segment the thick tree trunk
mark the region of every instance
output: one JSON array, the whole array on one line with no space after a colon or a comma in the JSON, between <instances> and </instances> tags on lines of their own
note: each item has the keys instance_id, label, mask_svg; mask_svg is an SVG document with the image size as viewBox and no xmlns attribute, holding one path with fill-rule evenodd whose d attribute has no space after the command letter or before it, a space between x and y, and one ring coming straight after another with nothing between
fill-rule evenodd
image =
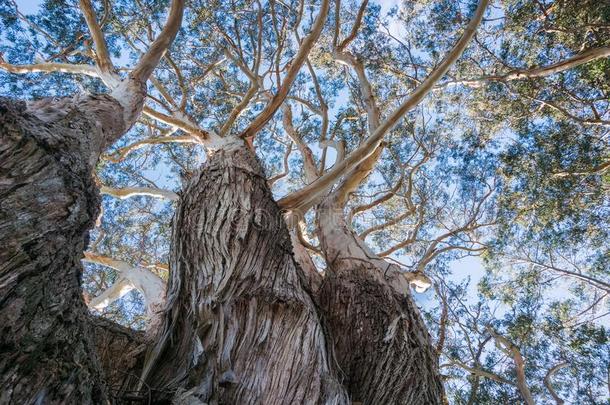
<instances>
[{"instance_id":1,"label":"thick tree trunk","mask_svg":"<svg viewBox=\"0 0 610 405\"><path fill-rule=\"evenodd\" d=\"M91 337L87 309L83 301L80 288L82 268L80 261L86 246L87 231L92 227L98 214L99 194L92 179L92 170L102 148L124 130L122 119L116 121L116 114L122 115L122 107L109 96L85 96L78 99L43 100L30 107L37 115L27 112L25 103L0 99L0 247L0 388L0 403L79 403L102 403L105 397L100 368ZM106 119L106 125L99 124Z\"/></svg>"},{"instance_id":2,"label":"thick tree trunk","mask_svg":"<svg viewBox=\"0 0 610 405\"><path fill-rule=\"evenodd\" d=\"M444 395L442 383L438 371L437 357L425 325L410 294L408 278L403 277L396 267L375 256L351 231L345 222L342 210L323 204L318 209L321 245L326 255L328 267L319 294L320 305L333 336L336 356L340 368L345 375L344 383L352 400L366 404L442 404Z\"/></svg>"},{"instance_id":3,"label":"thick tree trunk","mask_svg":"<svg viewBox=\"0 0 610 405\"><path fill-rule=\"evenodd\" d=\"M345 392L334 376L324 331L316 308L305 285L301 270L295 263L289 236L280 211L273 199L260 166L253 154L244 147L216 152L202 170L193 177L183 192L174 221L168 305L164 327L156 347L147 362L145 374L147 383L173 394L181 403L264 404L347 404Z\"/></svg>"}]
</instances>

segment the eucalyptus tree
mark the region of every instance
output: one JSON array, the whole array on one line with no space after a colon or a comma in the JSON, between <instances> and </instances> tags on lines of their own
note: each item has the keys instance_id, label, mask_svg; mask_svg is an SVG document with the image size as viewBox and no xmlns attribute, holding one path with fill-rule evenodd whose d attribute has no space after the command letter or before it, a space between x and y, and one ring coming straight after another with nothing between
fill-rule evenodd
<instances>
[{"instance_id":1,"label":"eucalyptus tree","mask_svg":"<svg viewBox=\"0 0 610 405\"><path fill-rule=\"evenodd\" d=\"M87 311L82 298L80 282L82 252L85 248L87 231L94 225L99 208L99 196L92 174L100 154L112 143L131 128L140 114L146 95L146 82L162 56L178 32L183 12L183 2L179 0L172 2L166 25L132 70L124 78L114 68L96 11L89 0L83 0L79 3L84 18L72 16L74 25L84 32L85 22L93 41L94 47L83 45L83 35L74 42L72 52L82 63L76 64L57 62L57 56L38 64L45 71L67 71L99 76L111 92L107 94L86 94L81 92L62 98L42 98L27 102L5 99L0 100L1 120L1 187L0 242L3 247L0 259L0 317L2 321L0 369L1 401L33 403L69 402L102 402L106 394L87 319ZM60 43L42 35L47 53L51 49L66 51ZM32 30L37 30L37 23L24 17ZM30 71L41 71L34 66Z\"/></svg>"},{"instance_id":2,"label":"eucalyptus tree","mask_svg":"<svg viewBox=\"0 0 610 405\"><path fill-rule=\"evenodd\" d=\"M500 262L515 251L528 206L513 187L533 178L548 179L548 147L535 149L538 165L521 172L510 167L533 150L523 139L532 136L534 127L556 121L576 121L588 131L603 131L607 111L600 108L604 100L588 99L577 105L565 100L558 85L544 93L544 104L534 100L549 82L590 69L587 80L566 81L573 92L605 92L598 65L608 62L602 7L587 2L592 21L569 2L539 3L543 17L528 2L446 1L406 2L385 17L379 5L371 2L197 1L190 1L177 45L168 50L151 78L147 101L135 127L102 156L96 179L107 199L86 260L85 286L90 307L137 326L143 323L122 300L112 302L135 288L142 293L150 317L146 359L142 359L141 337L121 329L124 340L105 338L117 325L95 327L122 370L139 378L118 376L107 358L102 359L113 395L158 401L252 403L442 403L444 395L440 370L472 383L471 401L534 400L545 395L535 388L539 374L527 368L532 354L544 354L544 344L529 344L492 314L474 322L463 322L464 313L445 304L457 302L442 287L450 276L446 262L465 255L491 254ZM29 23L32 36L46 36L45 62L37 59L15 29L1 67L11 73L52 72L48 62L62 60L63 75L40 76L40 82L56 86L58 80L93 89L97 85L81 75L100 77L98 72L65 67L78 59L87 36L76 35L78 46L51 47L64 30L44 18L62 9L50 1L36 19L29 20L8 3L5 13L12 24ZM113 52L136 61L159 27L162 2L123 2L104 19ZM530 38L541 20L548 33L582 21L595 35L575 41L552 37L541 45ZM469 360L462 344L473 336L497 344L503 363L491 371L475 362L495 362L486 352ZM604 172L603 134L596 132L603 147L575 149L577 171ZM441 304L423 320L408 286L422 293L433 283ZM23 77L5 76L4 88L35 97L43 91L36 83L23 84ZM584 104L595 103L594 122L585 117ZM448 382L450 398L460 401L463 394ZM544 193L550 183L542 182L527 189ZM127 353L116 353L117 341L133 349ZM527 53L510 44L528 44ZM170 278L165 289L158 278ZM505 383L510 389L487 385ZM592 211L600 200L590 201Z\"/></svg>"}]
</instances>

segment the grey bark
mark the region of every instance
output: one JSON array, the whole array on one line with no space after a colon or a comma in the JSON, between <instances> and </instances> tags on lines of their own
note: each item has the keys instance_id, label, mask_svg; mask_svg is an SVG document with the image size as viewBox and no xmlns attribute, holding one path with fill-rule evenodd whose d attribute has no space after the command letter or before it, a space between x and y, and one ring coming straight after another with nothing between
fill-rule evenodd
<instances>
[{"instance_id":1,"label":"grey bark","mask_svg":"<svg viewBox=\"0 0 610 405\"><path fill-rule=\"evenodd\" d=\"M117 101L106 95L88 95L56 100L47 99L31 104L0 99L0 247L0 388L0 403L40 404L55 403L77 404L102 403L106 397L88 320L88 312L81 295L82 254L86 247L89 230L98 216L99 194L92 178L93 167L102 149L124 132L123 109Z\"/></svg>"},{"instance_id":2,"label":"grey bark","mask_svg":"<svg viewBox=\"0 0 610 405\"><path fill-rule=\"evenodd\" d=\"M320 306L333 336L333 342L339 366L345 377L344 383L352 400L366 404L442 404L444 399L444 391L439 373L437 356L426 327L409 291L408 283L403 284L404 288L396 289L396 267L375 256L353 233L345 222L342 210L332 207L332 197L318 208L321 244L326 256L327 266L323 283L319 291Z\"/></svg>"},{"instance_id":3,"label":"grey bark","mask_svg":"<svg viewBox=\"0 0 610 405\"><path fill-rule=\"evenodd\" d=\"M202 169L192 177L182 194L174 220L170 265L171 271L164 327L145 367L146 382L180 403L239 404L344 404L348 402L344 390L336 379L323 327L301 271L293 257L290 238L280 211L273 199L262 170L253 153L243 147L236 150L216 152Z\"/></svg>"}]
</instances>

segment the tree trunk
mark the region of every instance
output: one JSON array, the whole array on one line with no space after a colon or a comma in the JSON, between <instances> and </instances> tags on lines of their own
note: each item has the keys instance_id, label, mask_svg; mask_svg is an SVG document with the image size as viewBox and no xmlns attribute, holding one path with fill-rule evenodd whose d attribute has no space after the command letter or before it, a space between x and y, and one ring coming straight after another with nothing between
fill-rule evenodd
<instances>
[{"instance_id":1,"label":"tree trunk","mask_svg":"<svg viewBox=\"0 0 610 405\"><path fill-rule=\"evenodd\" d=\"M325 254L328 267L319 294L320 305L333 336L333 341L339 367L345 375L344 383L352 400L366 404L443 404L444 391L438 371L437 357L425 325L410 294L408 279L402 276L395 265L388 263L376 256L354 235L345 222L342 209L337 209L327 202L318 208L321 244Z\"/></svg>"},{"instance_id":2,"label":"tree trunk","mask_svg":"<svg viewBox=\"0 0 610 405\"><path fill-rule=\"evenodd\" d=\"M0 247L0 385L0 403L98 403L105 401L100 368L91 337L87 310L81 294L81 260L87 241L87 233L98 215L99 194L92 179L92 170L102 148L124 130L122 118L116 119L116 114L122 114L122 107L109 96L86 96L73 99L45 100L34 103L27 111L25 103L0 99Z\"/></svg>"},{"instance_id":3,"label":"tree trunk","mask_svg":"<svg viewBox=\"0 0 610 405\"><path fill-rule=\"evenodd\" d=\"M183 193L174 219L168 303L164 327L145 369L146 382L176 397L179 403L240 404L347 404L345 392L336 379L320 318L309 293L301 270L295 262L288 232L280 211L273 199L260 166L252 152L242 147L238 149L217 151L201 171L193 176Z\"/></svg>"}]
</instances>

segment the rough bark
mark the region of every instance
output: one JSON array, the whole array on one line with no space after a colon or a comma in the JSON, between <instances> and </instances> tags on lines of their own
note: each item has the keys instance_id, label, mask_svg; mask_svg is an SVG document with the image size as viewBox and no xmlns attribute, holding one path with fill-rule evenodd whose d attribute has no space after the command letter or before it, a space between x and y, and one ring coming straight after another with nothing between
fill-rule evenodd
<instances>
[{"instance_id":1,"label":"rough bark","mask_svg":"<svg viewBox=\"0 0 610 405\"><path fill-rule=\"evenodd\" d=\"M301 270L293 258L289 235L279 209L274 201L261 168L251 151L241 148L216 152L203 169L192 178L184 190L174 219L170 279L165 324L156 346L148 359L144 374L147 382L182 403L271 404L347 404L346 393L335 378L323 328L316 308L306 288Z\"/></svg>"},{"instance_id":2,"label":"rough bark","mask_svg":"<svg viewBox=\"0 0 610 405\"><path fill-rule=\"evenodd\" d=\"M345 375L344 383L352 400L366 404L443 404L444 393L438 370L437 356L424 323L409 291L409 277L400 273L396 265L390 264L375 256L353 233L345 222L342 210L335 209L330 205L322 204L318 209L321 245L325 253L328 267L319 294L320 305L333 335L333 341L339 367Z\"/></svg>"},{"instance_id":3,"label":"rough bark","mask_svg":"<svg viewBox=\"0 0 610 405\"><path fill-rule=\"evenodd\" d=\"M143 331L135 331L117 324L107 319L95 316L89 316L89 322L92 326L93 340L101 366L104 380L108 390L108 397L114 403L122 403L135 400L140 400L145 403L153 393L145 388L140 392L138 388L146 351L149 343Z\"/></svg>"},{"instance_id":4,"label":"rough bark","mask_svg":"<svg viewBox=\"0 0 610 405\"><path fill-rule=\"evenodd\" d=\"M26 107L25 103L0 99L0 247L0 385L0 403L103 403L105 395L100 376L100 367L92 344L87 310L80 289L82 267L80 260L87 243L87 233L98 216L99 194L92 178L92 169L102 149L124 131L122 116L123 109L117 101L108 96L90 95L58 100L41 100Z\"/></svg>"}]
</instances>

